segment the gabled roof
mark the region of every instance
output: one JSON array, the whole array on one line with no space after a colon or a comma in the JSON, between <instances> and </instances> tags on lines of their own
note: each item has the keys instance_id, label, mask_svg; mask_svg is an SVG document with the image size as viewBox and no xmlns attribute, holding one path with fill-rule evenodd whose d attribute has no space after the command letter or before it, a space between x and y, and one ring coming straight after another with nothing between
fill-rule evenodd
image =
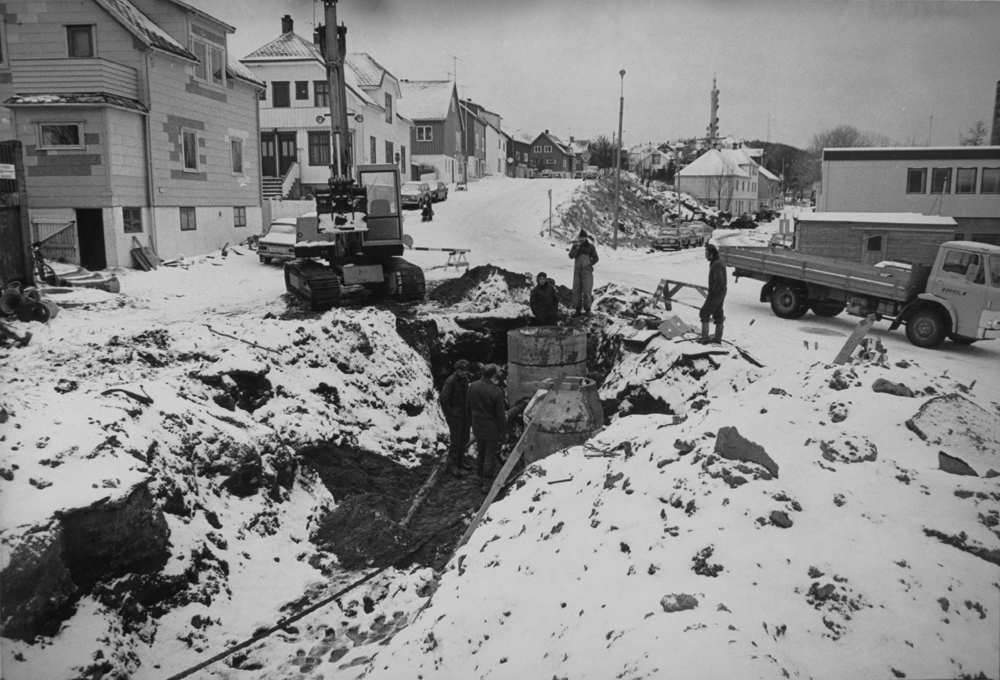
<instances>
[{"instance_id":1,"label":"gabled roof","mask_svg":"<svg viewBox=\"0 0 1000 680\"><path fill-rule=\"evenodd\" d=\"M537 141L543 137L549 139L558 150L563 154L572 156L573 153L566 144L563 143L558 137L547 131L544 131L535 137L532 141L532 143Z\"/></svg>"},{"instance_id":2,"label":"gabled roof","mask_svg":"<svg viewBox=\"0 0 1000 680\"><path fill-rule=\"evenodd\" d=\"M749 177L748 173L741 168L729 155L723 155L719 150L711 149L680 171L681 176L716 176Z\"/></svg>"},{"instance_id":3,"label":"gabled roof","mask_svg":"<svg viewBox=\"0 0 1000 680\"><path fill-rule=\"evenodd\" d=\"M259 79L246 67L242 64L227 50L227 74L231 77L240 79L260 87L265 87L265 83Z\"/></svg>"},{"instance_id":4,"label":"gabled roof","mask_svg":"<svg viewBox=\"0 0 1000 680\"><path fill-rule=\"evenodd\" d=\"M195 7L180 0L166 0L169 2L187 11L189 11L199 16L210 20L225 28L230 33L235 33L235 28Z\"/></svg>"},{"instance_id":5,"label":"gabled roof","mask_svg":"<svg viewBox=\"0 0 1000 680\"><path fill-rule=\"evenodd\" d=\"M426 120L443 120L447 119L455 92L455 84L451 81L416 81L400 80L400 88L402 95L398 106L400 114L413 121Z\"/></svg>"},{"instance_id":6,"label":"gabled roof","mask_svg":"<svg viewBox=\"0 0 1000 680\"><path fill-rule=\"evenodd\" d=\"M760 165L758 169L759 174L772 181L779 181L779 178L773 174L764 167Z\"/></svg>"},{"instance_id":7,"label":"gabled roof","mask_svg":"<svg viewBox=\"0 0 1000 680\"><path fill-rule=\"evenodd\" d=\"M142 103L132 99L106 93L96 93L15 95L4 102L7 107L27 107L42 106L51 107L71 107L88 106L111 107L142 112L149 111Z\"/></svg>"},{"instance_id":8,"label":"gabled roof","mask_svg":"<svg viewBox=\"0 0 1000 680\"><path fill-rule=\"evenodd\" d=\"M197 62L197 57L169 34L144 14L128 0L94 0L117 20L144 45L189 60Z\"/></svg>"},{"instance_id":9,"label":"gabled roof","mask_svg":"<svg viewBox=\"0 0 1000 680\"><path fill-rule=\"evenodd\" d=\"M317 46L293 32L287 32L270 42L248 54L241 61L245 63L249 61L304 61L315 60L321 64L325 64L323 57Z\"/></svg>"},{"instance_id":10,"label":"gabled roof","mask_svg":"<svg viewBox=\"0 0 1000 680\"><path fill-rule=\"evenodd\" d=\"M358 83L361 87L380 87L388 71L376 61L368 53L351 53L346 55L345 61L355 72Z\"/></svg>"}]
</instances>

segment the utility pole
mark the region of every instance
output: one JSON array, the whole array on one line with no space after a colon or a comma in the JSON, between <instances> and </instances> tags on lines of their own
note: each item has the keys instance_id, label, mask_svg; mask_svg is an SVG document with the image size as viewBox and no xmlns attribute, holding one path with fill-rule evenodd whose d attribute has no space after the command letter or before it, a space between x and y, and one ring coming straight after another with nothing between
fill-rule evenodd
<instances>
[{"instance_id":1,"label":"utility pole","mask_svg":"<svg viewBox=\"0 0 1000 680\"><path fill-rule=\"evenodd\" d=\"M344 77L344 65L346 54L346 26L337 25L336 0L324 0L325 20L325 52L331 116L331 130L333 135L335 160L331 167L336 177L351 177L350 151L348 147L349 131L347 119L346 85Z\"/></svg>"},{"instance_id":2,"label":"utility pole","mask_svg":"<svg viewBox=\"0 0 1000 680\"><path fill-rule=\"evenodd\" d=\"M614 250L617 250L619 223L619 193L621 169L621 157L623 113L623 104L624 100L623 91L623 82L626 71L623 68L620 72L621 82L621 89L619 119L618 134L618 142L616 146L616 168L615 191L615 200L613 218L613 239L612 246Z\"/></svg>"}]
</instances>

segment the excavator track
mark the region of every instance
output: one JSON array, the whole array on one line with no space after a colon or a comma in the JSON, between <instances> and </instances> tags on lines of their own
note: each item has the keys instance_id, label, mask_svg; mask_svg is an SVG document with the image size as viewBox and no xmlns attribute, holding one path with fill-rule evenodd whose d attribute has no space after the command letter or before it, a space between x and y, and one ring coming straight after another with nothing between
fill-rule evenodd
<instances>
[{"instance_id":1,"label":"excavator track","mask_svg":"<svg viewBox=\"0 0 1000 680\"><path fill-rule=\"evenodd\" d=\"M388 296L400 302L424 301L426 289L424 274L421 268L399 257L395 257L386 265L387 273L386 284Z\"/></svg>"},{"instance_id":2,"label":"excavator track","mask_svg":"<svg viewBox=\"0 0 1000 680\"><path fill-rule=\"evenodd\" d=\"M284 275L287 290L304 298L310 305L311 309L326 309L340 305L342 301L342 288L339 278L331 268L309 259L297 259L286 262L284 266Z\"/></svg>"}]
</instances>

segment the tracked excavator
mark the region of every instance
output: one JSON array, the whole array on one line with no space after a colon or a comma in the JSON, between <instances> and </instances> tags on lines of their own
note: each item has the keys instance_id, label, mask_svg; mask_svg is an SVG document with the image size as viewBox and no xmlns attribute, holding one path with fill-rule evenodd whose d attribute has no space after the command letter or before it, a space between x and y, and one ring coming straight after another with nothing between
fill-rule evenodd
<instances>
[{"instance_id":1,"label":"tracked excavator","mask_svg":"<svg viewBox=\"0 0 1000 680\"><path fill-rule=\"evenodd\" d=\"M385 296L400 302L423 300L425 295L424 271L400 257L404 251L404 239L399 166L391 164L358 166L354 169L348 131L348 110L344 74L346 26L337 26L336 13L337 0L324 0L325 24L317 29L320 47L326 63L328 77L333 154L328 189L317 193L317 231L294 245L295 258L284 264L286 289L305 298L313 309L323 309L353 303L364 303L374 296Z\"/></svg>"}]
</instances>

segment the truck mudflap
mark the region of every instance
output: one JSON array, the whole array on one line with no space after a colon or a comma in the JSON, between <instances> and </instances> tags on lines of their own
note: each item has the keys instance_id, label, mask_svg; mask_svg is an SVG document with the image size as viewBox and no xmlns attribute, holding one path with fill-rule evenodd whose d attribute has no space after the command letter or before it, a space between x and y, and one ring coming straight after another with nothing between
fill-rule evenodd
<instances>
[{"instance_id":1,"label":"truck mudflap","mask_svg":"<svg viewBox=\"0 0 1000 680\"><path fill-rule=\"evenodd\" d=\"M926 306L928 302L937 304L945 310L948 314L948 318L951 328L955 328L957 323L957 315L953 305L947 299L928 293L921 293L902 308L899 313L891 323L889 329L890 331L895 330L906 321L916 310Z\"/></svg>"}]
</instances>

